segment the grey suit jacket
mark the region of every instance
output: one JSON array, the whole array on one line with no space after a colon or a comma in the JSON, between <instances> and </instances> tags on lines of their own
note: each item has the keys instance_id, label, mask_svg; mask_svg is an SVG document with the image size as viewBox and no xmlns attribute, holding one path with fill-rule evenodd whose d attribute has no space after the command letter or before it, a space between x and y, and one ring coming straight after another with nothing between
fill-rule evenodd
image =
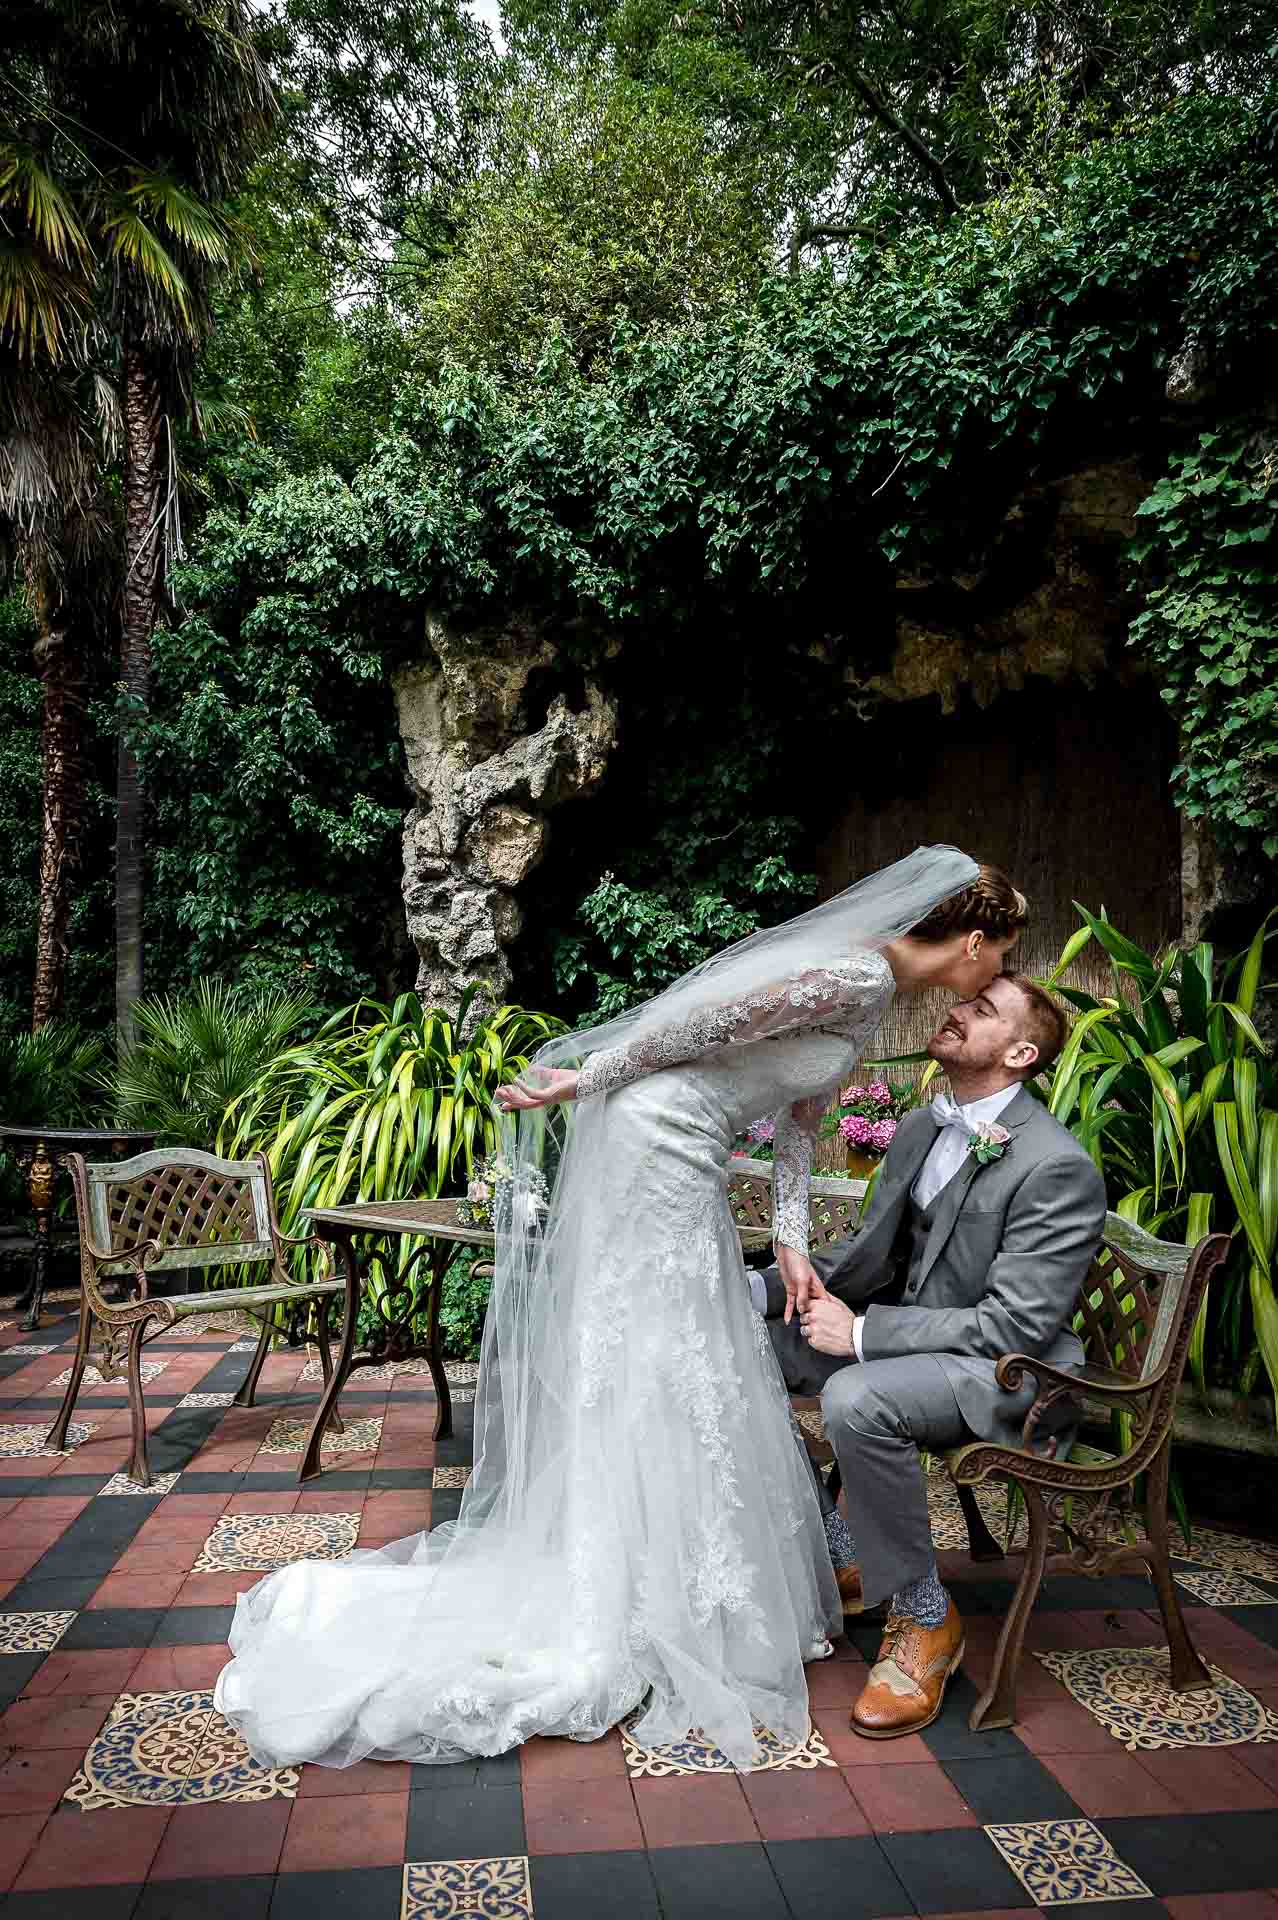
<instances>
[{"instance_id":1,"label":"grey suit jacket","mask_svg":"<svg viewBox=\"0 0 1278 1920\"><path fill-rule=\"evenodd\" d=\"M910 1190L937 1133L927 1108L906 1115L884 1159L866 1215L853 1236L813 1256L813 1265L830 1292L865 1315L861 1352L866 1362L923 1352L940 1357L967 1426L979 1437L1015 1442L1034 1391L1032 1382L1014 1396L997 1388L993 1366L1003 1354L1021 1351L1074 1371L1084 1359L1081 1344L1068 1325L1088 1267L1102 1241L1107 1200L1102 1177L1077 1141L1023 1088L999 1117L1011 1137L1002 1157L982 1167L971 1155L940 1195L915 1290L907 1286ZM776 1284L768 1274L770 1312Z\"/></svg>"}]
</instances>

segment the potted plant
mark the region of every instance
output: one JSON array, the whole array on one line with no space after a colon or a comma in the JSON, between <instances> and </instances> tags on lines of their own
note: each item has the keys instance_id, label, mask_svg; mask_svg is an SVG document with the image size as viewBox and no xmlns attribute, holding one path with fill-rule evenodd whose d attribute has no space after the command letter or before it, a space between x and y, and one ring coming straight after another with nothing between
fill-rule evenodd
<instances>
[{"instance_id":1,"label":"potted plant","mask_svg":"<svg viewBox=\"0 0 1278 1920\"><path fill-rule=\"evenodd\" d=\"M869 1179L894 1137L901 1117L918 1102L916 1091L910 1083L892 1083L877 1077L866 1085L852 1084L842 1090L837 1109L824 1117L820 1128L823 1138L838 1134L847 1144L847 1166L849 1175Z\"/></svg>"}]
</instances>

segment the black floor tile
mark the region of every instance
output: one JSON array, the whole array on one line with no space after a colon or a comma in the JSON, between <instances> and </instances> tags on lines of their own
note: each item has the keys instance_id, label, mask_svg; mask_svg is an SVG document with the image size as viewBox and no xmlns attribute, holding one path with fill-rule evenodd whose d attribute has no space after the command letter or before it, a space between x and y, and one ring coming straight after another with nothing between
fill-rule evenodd
<instances>
[{"instance_id":1,"label":"black floor tile","mask_svg":"<svg viewBox=\"0 0 1278 1920\"><path fill-rule=\"evenodd\" d=\"M226 1642L236 1609L232 1606L209 1606L175 1607L163 1613L154 1636L155 1646L179 1645L209 1645Z\"/></svg>"},{"instance_id":2,"label":"black floor tile","mask_svg":"<svg viewBox=\"0 0 1278 1920\"><path fill-rule=\"evenodd\" d=\"M136 1884L104 1885L83 1888L58 1888L22 1893L12 1891L0 1905L5 1920L132 1920L143 1887Z\"/></svg>"},{"instance_id":3,"label":"black floor tile","mask_svg":"<svg viewBox=\"0 0 1278 1920\"><path fill-rule=\"evenodd\" d=\"M273 1875L157 1881L146 1884L131 1920L267 1920L275 1883Z\"/></svg>"},{"instance_id":4,"label":"black floor tile","mask_svg":"<svg viewBox=\"0 0 1278 1920\"><path fill-rule=\"evenodd\" d=\"M1229 1609L1229 1617L1245 1630L1271 1647L1278 1649L1278 1607L1259 1605Z\"/></svg>"},{"instance_id":5,"label":"black floor tile","mask_svg":"<svg viewBox=\"0 0 1278 1920\"><path fill-rule=\"evenodd\" d=\"M1064 1575L1044 1581L1036 1606L1047 1611L1069 1611L1148 1610L1157 1608L1157 1595L1151 1580L1133 1575L1120 1575L1103 1579L1090 1579L1084 1576Z\"/></svg>"},{"instance_id":6,"label":"black floor tile","mask_svg":"<svg viewBox=\"0 0 1278 1920\"><path fill-rule=\"evenodd\" d=\"M1270 1888L1278 1883L1278 1819L1271 1810L1251 1811L1119 1818L1097 1822L1119 1857L1143 1879L1155 1895L1200 1894Z\"/></svg>"},{"instance_id":7,"label":"black floor tile","mask_svg":"<svg viewBox=\"0 0 1278 1920\"><path fill-rule=\"evenodd\" d=\"M615 1916L615 1920L659 1920L660 1909L648 1855L640 1851L533 1856L530 1861L533 1911L537 1920L600 1920L600 1916ZM744 1912L738 1920L748 1920Z\"/></svg>"},{"instance_id":8,"label":"black floor tile","mask_svg":"<svg viewBox=\"0 0 1278 1920\"><path fill-rule=\"evenodd\" d=\"M874 1836L773 1842L766 1847L787 1904L795 1916L837 1915L839 1920L881 1920L881 1916L898 1916L910 1911L912 1903Z\"/></svg>"},{"instance_id":9,"label":"black floor tile","mask_svg":"<svg viewBox=\"0 0 1278 1920\"><path fill-rule=\"evenodd\" d=\"M463 1489L457 1488L436 1489L432 1494L431 1505L431 1525L432 1529L447 1521L456 1520L460 1512Z\"/></svg>"},{"instance_id":10,"label":"black floor tile","mask_svg":"<svg viewBox=\"0 0 1278 1920\"><path fill-rule=\"evenodd\" d=\"M401 1867L294 1873L280 1876L276 1881L268 1920L400 1920L403 1878ZM209 1920L218 1920L217 1908L210 1909Z\"/></svg>"},{"instance_id":11,"label":"black floor tile","mask_svg":"<svg viewBox=\"0 0 1278 1920\"><path fill-rule=\"evenodd\" d=\"M412 1489L431 1488L433 1482L432 1469L384 1468L374 1468L368 1475L368 1485L372 1490Z\"/></svg>"},{"instance_id":12,"label":"black floor tile","mask_svg":"<svg viewBox=\"0 0 1278 1920\"><path fill-rule=\"evenodd\" d=\"M922 1732L922 1737L935 1757L941 1759L1017 1758L1025 1754L1026 1749L1011 1729L973 1732L968 1725L969 1712L979 1696L975 1686L961 1670L949 1683L941 1716Z\"/></svg>"},{"instance_id":13,"label":"black floor tile","mask_svg":"<svg viewBox=\"0 0 1278 1920\"><path fill-rule=\"evenodd\" d=\"M16 1585L5 1598L5 1611L76 1610L83 1608L102 1583L104 1575L96 1572L82 1577L63 1576L51 1579L37 1578L33 1570Z\"/></svg>"},{"instance_id":14,"label":"black floor tile","mask_svg":"<svg viewBox=\"0 0 1278 1920\"><path fill-rule=\"evenodd\" d=\"M452 1791L464 1788L518 1787L520 1783L519 1753L517 1749L503 1755L435 1766L416 1764L411 1769L410 1786L411 1791L433 1792Z\"/></svg>"},{"instance_id":15,"label":"black floor tile","mask_svg":"<svg viewBox=\"0 0 1278 1920\"><path fill-rule=\"evenodd\" d=\"M147 1648L151 1645L165 1616L163 1608L103 1608L82 1611L71 1624L59 1643L58 1651L135 1647Z\"/></svg>"},{"instance_id":16,"label":"black floor tile","mask_svg":"<svg viewBox=\"0 0 1278 1920\"><path fill-rule=\"evenodd\" d=\"M1019 1755L974 1758L941 1756L942 1767L969 1807L983 1823L1018 1822L1050 1819L1078 1819L1082 1812L1062 1785L1035 1756L1025 1750Z\"/></svg>"},{"instance_id":17,"label":"black floor tile","mask_svg":"<svg viewBox=\"0 0 1278 1920\"><path fill-rule=\"evenodd\" d=\"M649 1855L664 1920L747 1920L788 1920L789 1911L771 1863L761 1843L655 1848Z\"/></svg>"},{"instance_id":18,"label":"black floor tile","mask_svg":"<svg viewBox=\"0 0 1278 1920\"><path fill-rule=\"evenodd\" d=\"M881 1834L878 1841L918 1913L930 1914L952 1912L971 1913L1034 1906L1021 1883L1001 1859L988 1837L980 1829L952 1829L938 1832Z\"/></svg>"},{"instance_id":19,"label":"black floor tile","mask_svg":"<svg viewBox=\"0 0 1278 1920\"><path fill-rule=\"evenodd\" d=\"M0 1483L0 1491L5 1498L37 1498L45 1496L73 1497L90 1496L97 1494L111 1476L104 1474L59 1474L27 1478L18 1476L6 1477Z\"/></svg>"},{"instance_id":20,"label":"black floor tile","mask_svg":"<svg viewBox=\"0 0 1278 1920\"><path fill-rule=\"evenodd\" d=\"M410 1792L405 1859L414 1860L481 1858L493 1855L521 1855L527 1852L520 1787L505 1785L436 1790L429 1788Z\"/></svg>"},{"instance_id":21,"label":"black floor tile","mask_svg":"<svg viewBox=\"0 0 1278 1920\"><path fill-rule=\"evenodd\" d=\"M47 1656L43 1651L29 1654L6 1654L0 1657L0 1708L9 1706L20 1696ZM3 1610L10 1611L6 1601Z\"/></svg>"}]
</instances>

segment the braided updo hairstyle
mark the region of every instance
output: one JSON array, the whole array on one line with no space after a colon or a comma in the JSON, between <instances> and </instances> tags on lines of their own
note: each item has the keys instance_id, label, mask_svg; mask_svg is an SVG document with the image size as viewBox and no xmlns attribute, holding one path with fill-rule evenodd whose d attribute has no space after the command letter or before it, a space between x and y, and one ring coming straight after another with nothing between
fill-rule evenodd
<instances>
[{"instance_id":1,"label":"braided updo hairstyle","mask_svg":"<svg viewBox=\"0 0 1278 1920\"><path fill-rule=\"evenodd\" d=\"M1026 897L1013 886L1005 872L997 866L981 863L976 880L966 888L938 903L923 920L910 929L910 938L937 942L978 930L990 938L1009 939L1019 934L1028 922L1029 912Z\"/></svg>"}]
</instances>

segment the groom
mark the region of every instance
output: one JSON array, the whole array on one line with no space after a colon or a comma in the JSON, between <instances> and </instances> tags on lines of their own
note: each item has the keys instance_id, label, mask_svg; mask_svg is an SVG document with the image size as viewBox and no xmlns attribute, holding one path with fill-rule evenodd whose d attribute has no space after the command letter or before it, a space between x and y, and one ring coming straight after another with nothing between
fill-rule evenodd
<instances>
[{"instance_id":1,"label":"groom","mask_svg":"<svg viewBox=\"0 0 1278 1920\"><path fill-rule=\"evenodd\" d=\"M1017 1445L1035 1384L1007 1393L997 1386L994 1369L1001 1355L1020 1351L1072 1370L1082 1362L1082 1347L1066 1324L1104 1228L1106 1200L1102 1177L1076 1141L1023 1085L1057 1059L1067 1024L1056 1002L1023 975L1003 974L981 996L953 1007L927 1049L947 1074L952 1094L906 1115L887 1151L864 1219L854 1236L813 1257L814 1279L807 1304L789 1321L778 1269L764 1271L769 1331L791 1393L822 1398L826 1435L839 1463L857 1561L838 1575L847 1612L891 1598L888 1628L875 1666L851 1716L852 1729L870 1738L889 1738L914 1732L939 1715L947 1681L962 1660L963 1632L956 1606L938 1579L919 1449L946 1450L976 1437Z\"/></svg>"}]
</instances>

